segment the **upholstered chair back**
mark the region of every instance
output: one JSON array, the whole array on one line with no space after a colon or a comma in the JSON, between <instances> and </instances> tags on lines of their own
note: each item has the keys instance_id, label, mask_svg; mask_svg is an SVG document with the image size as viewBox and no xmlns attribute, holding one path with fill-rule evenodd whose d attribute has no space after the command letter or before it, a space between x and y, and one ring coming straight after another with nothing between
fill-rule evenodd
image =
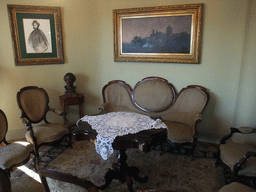
<instances>
[{"instance_id":1,"label":"upholstered chair back","mask_svg":"<svg viewBox=\"0 0 256 192\"><path fill-rule=\"evenodd\" d=\"M169 83L165 80L161 78L150 77L145 79L144 79L136 84L133 91L133 95L132 93L134 103L141 109L144 111L153 112L158 112L163 111L170 107L173 103L175 101L175 97L176 93L174 87Z\"/></svg>"},{"instance_id":2,"label":"upholstered chair back","mask_svg":"<svg viewBox=\"0 0 256 192\"><path fill-rule=\"evenodd\" d=\"M7 132L7 126L8 128L7 121L6 117L3 111L1 109L0 111L0 143L5 140L5 136Z\"/></svg>"},{"instance_id":3,"label":"upholstered chair back","mask_svg":"<svg viewBox=\"0 0 256 192\"><path fill-rule=\"evenodd\" d=\"M176 101L172 107L172 112L196 112L201 113L205 107L208 102L209 96L207 91L203 87L190 85L190 86L187 87L182 89L179 94Z\"/></svg>"},{"instance_id":4,"label":"upholstered chair back","mask_svg":"<svg viewBox=\"0 0 256 192\"><path fill-rule=\"evenodd\" d=\"M102 91L103 99L103 103L100 107L101 110L110 111L114 112L117 111L131 111L140 113L145 114L150 114L152 116L156 115L161 112L165 113L164 111L171 107L174 102L176 98L176 93L175 89L172 84L168 83L168 81L162 78L156 77L147 77L138 82L133 89L125 81L117 80L111 81L103 87Z\"/></svg>"},{"instance_id":5,"label":"upholstered chair back","mask_svg":"<svg viewBox=\"0 0 256 192\"><path fill-rule=\"evenodd\" d=\"M251 127L239 127L239 131L241 132L236 132L232 134L232 138L231 136L227 141L226 139L226 143L235 143L233 142L238 143L247 144L252 146L256 148L256 129Z\"/></svg>"},{"instance_id":6,"label":"upholstered chair back","mask_svg":"<svg viewBox=\"0 0 256 192\"><path fill-rule=\"evenodd\" d=\"M106 85L104 86L102 90L103 97L103 101L105 104L107 100L107 106L105 106L108 111L114 111L112 112L119 111L129 111L133 108L135 107L131 100L131 93L132 91L130 86L123 81L117 80L113 81L111 81Z\"/></svg>"},{"instance_id":7,"label":"upholstered chair back","mask_svg":"<svg viewBox=\"0 0 256 192\"><path fill-rule=\"evenodd\" d=\"M35 87L25 87L23 90L22 88L18 94L17 93L19 107L20 107L27 117L28 118L29 118L32 123L36 123L41 121L44 119L46 112L47 114L49 99L48 95L44 89Z\"/></svg>"}]
</instances>

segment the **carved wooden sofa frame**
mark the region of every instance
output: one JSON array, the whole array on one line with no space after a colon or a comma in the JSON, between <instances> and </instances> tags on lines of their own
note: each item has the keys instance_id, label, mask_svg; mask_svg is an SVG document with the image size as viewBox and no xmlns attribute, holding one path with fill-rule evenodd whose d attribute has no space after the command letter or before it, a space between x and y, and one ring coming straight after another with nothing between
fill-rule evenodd
<instances>
[{"instance_id":1,"label":"carved wooden sofa frame","mask_svg":"<svg viewBox=\"0 0 256 192\"><path fill-rule=\"evenodd\" d=\"M130 85L121 80L114 80L105 85L102 90L103 102L98 110L111 112L124 111L136 112L147 115L153 118L161 118L168 127L168 143L171 151L186 153L193 152L195 146L197 141L197 131L196 124L202 121L202 113L206 106L209 100L209 94L205 87L197 85L190 85L182 89L178 94L174 86L165 79L160 77L146 77L137 83L133 90Z\"/></svg>"}]
</instances>

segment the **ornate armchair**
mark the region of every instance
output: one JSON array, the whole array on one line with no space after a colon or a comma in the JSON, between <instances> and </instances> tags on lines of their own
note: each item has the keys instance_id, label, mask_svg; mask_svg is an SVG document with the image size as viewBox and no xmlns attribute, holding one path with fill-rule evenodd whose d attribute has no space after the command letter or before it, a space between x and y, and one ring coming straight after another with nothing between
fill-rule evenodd
<instances>
[{"instance_id":1,"label":"ornate armchair","mask_svg":"<svg viewBox=\"0 0 256 192\"><path fill-rule=\"evenodd\" d=\"M21 118L22 122L29 128L25 136L27 140L34 145L35 159L38 163L39 159L39 154L38 150L40 146L45 145L53 145L59 142L61 142L64 137L68 138L68 142L71 147L71 140L72 136L71 131L71 126L66 117L66 114L61 111L56 110L49 107L49 97L47 93L43 88L39 88L36 86L29 86L21 89L17 94L17 99L18 105L22 113ZM46 116L48 112L53 112L58 115L63 117L65 123L52 123L48 122ZM40 123L44 120L44 124Z\"/></svg>"},{"instance_id":2,"label":"ornate armchair","mask_svg":"<svg viewBox=\"0 0 256 192\"><path fill-rule=\"evenodd\" d=\"M10 143L6 141L6 135L8 128L8 124L6 116L2 110L0 110L0 143L4 143L4 146L0 147L0 168L3 169L10 177L10 171L11 173L13 167L16 167L24 164L28 162L30 158L30 155L33 151L33 145L32 145L28 142L18 142Z\"/></svg>"},{"instance_id":3,"label":"ornate armchair","mask_svg":"<svg viewBox=\"0 0 256 192\"><path fill-rule=\"evenodd\" d=\"M250 143L245 141L243 142L239 142L232 140L236 136L242 134L243 136L254 133L256 132L256 128L242 127L240 128L230 128L230 133L221 139L219 148L218 153L218 158L216 164L221 164L223 168L223 172L227 183L234 181L238 181L254 188L255 190L256 180L256 147ZM237 141L240 137L236 137Z\"/></svg>"},{"instance_id":4,"label":"ornate armchair","mask_svg":"<svg viewBox=\"0 0 256 192\"><path fill-rule=\"evenodd\" d=\"M72 174L63 173L47 169L41 169L39 172L41 179L42 182L46 192L55 191L70 191L83 192L81 191L90 192L99 192L99 191L96 185L95 185L91 182L84 179L80 179L77 177L70 175Z\"/></svg>"},{"instance_id":5,"label":"ornate armchair","mask_svg":"<svg viewBox=\"0 0 256 192\"><path fill-rule=\"evenodd\" d=\"M197 140L197 131L196 127L198 122L202 121L202 113L209 100L209 94L205 87L194 85L190 85L182 89L178 94L173 85L163 78L159 77L147 77L138 82L132 90L130 85L123 81L119 80L111 81L103 87L102 92L103 98L103 102L99 109L102 111L107 111L111 112L118 111L127 111L140 113L155 118L161 118L168 127L168 138L172 151L178 151L184 153L188 153L193 151Z\"/></svg>"}]
</instances>

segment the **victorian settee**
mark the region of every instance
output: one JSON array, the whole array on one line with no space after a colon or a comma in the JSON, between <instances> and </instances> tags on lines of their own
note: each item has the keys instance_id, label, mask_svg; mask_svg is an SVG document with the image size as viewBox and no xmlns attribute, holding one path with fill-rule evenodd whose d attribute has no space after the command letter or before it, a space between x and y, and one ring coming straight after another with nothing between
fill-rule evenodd
<instances>
[{"instance_id":1,"label":"victorian settee","mask_svg":"<svg viewBox=\"0 0 256 192\"><path fill-rule=\"evenodd\" d=\"M175 152L188 153L193 152L195 146L197 141L197 123L202 121L202 113L209 100L209 94L205 87L194 85L190 85L182 89L178 94L174 86L165 79L160 77L146 77L137 83L133 90L130 85L121 80L114 80L105 85L102 90L103 102L99 108L102 111L114 112L123 111L134 112L147 115L153 118L159 118L168 126L168 149Z\"/></svg>"}]
</instances>

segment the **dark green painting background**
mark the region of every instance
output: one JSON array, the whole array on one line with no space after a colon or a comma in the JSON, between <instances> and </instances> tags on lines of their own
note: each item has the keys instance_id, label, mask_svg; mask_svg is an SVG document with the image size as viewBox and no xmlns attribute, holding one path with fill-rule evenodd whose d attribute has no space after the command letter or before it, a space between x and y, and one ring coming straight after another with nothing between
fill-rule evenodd
<instances>
[{"instance_id":1,"label":"dark green painting background","mask_svg":"<svg viewBox=\"0 0 256 192\"><path fill-rule=\"evenodd\" d=\"M21 58L48 58L57 57L56 41L55 26L54 18L54 14L46 14L28 13L17 13L16 16L17 16L17 20L19 37L21 56ZM51 37L52 43L51 41L52 47L52 53L27 53L26 50L26 45L25 40L24 29L23 20L24 18L31 19L49 19L50 21Z\"/></svg>"}]
</instances>

